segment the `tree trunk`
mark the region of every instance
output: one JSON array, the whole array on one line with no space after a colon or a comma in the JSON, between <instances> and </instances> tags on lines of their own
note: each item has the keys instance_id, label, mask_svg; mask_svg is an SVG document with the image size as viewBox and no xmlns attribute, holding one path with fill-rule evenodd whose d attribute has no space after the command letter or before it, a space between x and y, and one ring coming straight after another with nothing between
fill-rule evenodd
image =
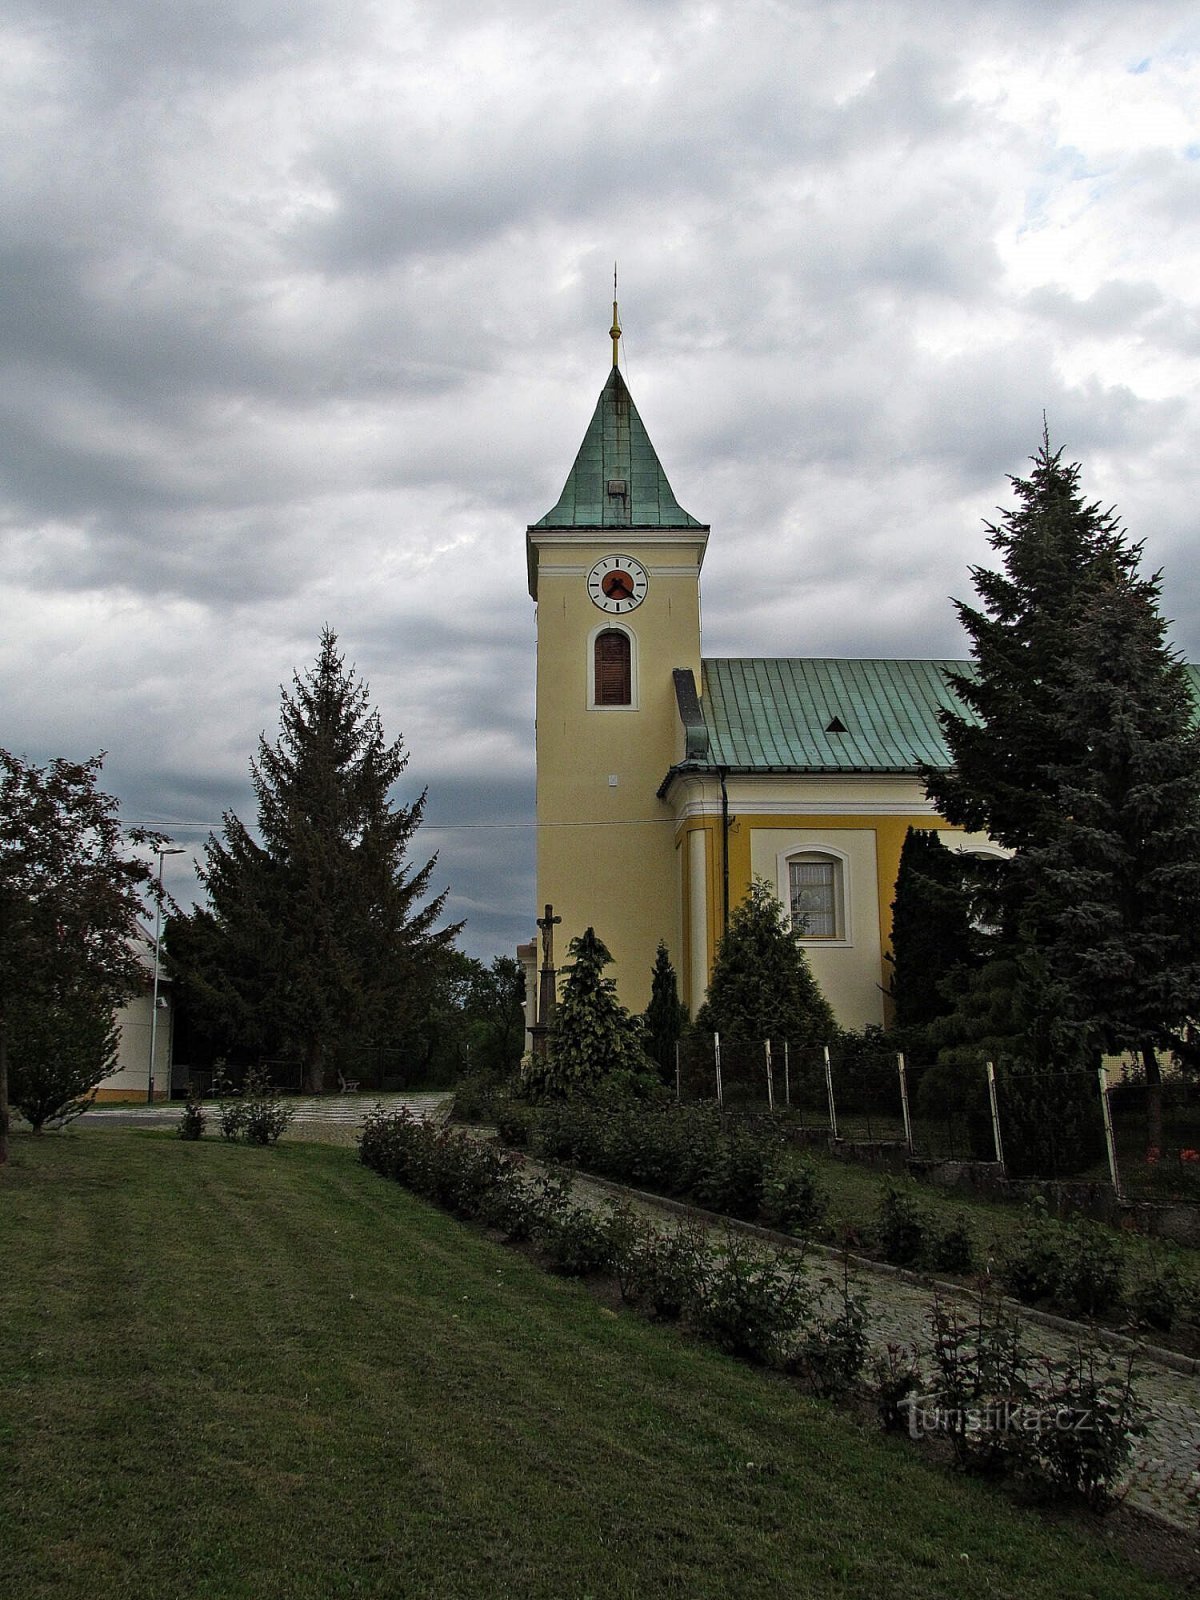
<instances>
[{"instance_id":1,"label":"tree trunk","mask_svg":"<svg viewBox=\"0 0 1200 1600\"><path fill-rule=\"evenodd\" d=\"M1146 1082L1147 1153L1149 1159L1152 1151L1154 1160L1160 1159L1163 1147L1163 1104L1161 1068L1155 1047L1151 1042L1143 1045L1141 1052L1145 1070Z\"/></svg>"},{"instance_id":2,"label":"tree trunk","mask_svg":"<svg viewBox=\"0 0 1200 1600\"><path fill-rule=\"evenodd\" d=\"M324 1092L325 1085L324 1056L323 1041L318 1037L310 1037L306 1043L303 1068L302 1091L307 1094L320 1094Z\"/></svg>"}]
</instances>

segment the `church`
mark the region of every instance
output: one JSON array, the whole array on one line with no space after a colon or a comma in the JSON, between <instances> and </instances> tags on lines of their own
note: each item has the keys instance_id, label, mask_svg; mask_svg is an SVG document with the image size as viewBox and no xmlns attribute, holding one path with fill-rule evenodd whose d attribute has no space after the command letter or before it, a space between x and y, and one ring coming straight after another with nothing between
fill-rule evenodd
<instances>
[{"instance_id":1,"label":"church","mask_svg":"<svg viewBox=\"0 0 1200 1600\"><path fill-rule=\"evenodd\" d=\"M791 915L814 973L843 1027L886 1024L891 909L901 849L908 827L946 828L959 849L993 853L987 837L951 830L926 800L918 769L949 760L936 713L941 707L961 708L946 686L943 669L965 664L930 660L707 658L702 654L700 584L710 527L680 506L618 366L620 326L613 304L612 367L557 503L526 531L529 592L537 608L536 719L537 906L554 908L556 964L564 964L568 942L591 924L611 952L620 1000L635 1012L646 1008L656 945L665 941L692 1014L703 1001L718 940L754 876L766 879ZM521 949L531 998L535 949Z\"/></svg>"}]
</instances>

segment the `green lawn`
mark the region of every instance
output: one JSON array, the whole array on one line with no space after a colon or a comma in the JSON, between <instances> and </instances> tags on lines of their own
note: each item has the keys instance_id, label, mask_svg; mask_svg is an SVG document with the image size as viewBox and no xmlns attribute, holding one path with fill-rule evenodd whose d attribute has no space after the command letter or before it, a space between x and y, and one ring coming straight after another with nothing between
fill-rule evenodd
<instances>
[{"instance_id":1,"label":"green lawn","mask_svg":"<svg viewBox=\"0 0 1200 1600\"><path fill-rule=\"evenodd\" d=\"M986 1488L924 1466L902 1442L880 1438L774 1380L604 1306L360 1168L347 1150L299 1143L266 1151L136 1131L79 1129L41 1139L17 1137L10 1166L0 1170L0 1578L7 1600L54 1596L322 1600L343 1596L598 1597L1005 1596L1136 1600L1173 1591L1132 1571L1089 1531L1053 1531Z\"/></svg>"}]
</instances>

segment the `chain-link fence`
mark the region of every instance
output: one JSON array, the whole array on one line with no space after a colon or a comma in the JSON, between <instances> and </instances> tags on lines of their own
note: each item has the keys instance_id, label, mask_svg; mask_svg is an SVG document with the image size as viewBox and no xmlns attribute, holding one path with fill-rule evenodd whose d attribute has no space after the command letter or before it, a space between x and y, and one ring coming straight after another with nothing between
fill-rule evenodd
<instances>
[{"instance_id":1,"label":"chain-link fence","mask_svg":"<svg viewBox=\"0 0 1200 1600\"><path fill-rule=\"evenodd\" d=\"M1156 1091L1142 1082L1120 1082L1107 1088L1104 1075L1088 1068L1044 1069L1002 1059L986 1066L909 1062L874 1040L837 1041L828 1047L691 1035L678 1045L675 1083L680 1102L717 1101L725 1110L786 1113L794 1124L834 1137L842 1146L894 1144L918 1159L1000 1162L1011 1179L1110 1182L1129 1198L1200 1204L1200 1084L1189 1078L1170 1079Z\"/></svg>"},{"instance_id":2,"label":"chain-link fence","mask_svg":"<svg viewBox=\"0 0 1200 1600\"><path fill-rule=\"evenodd\" d=\"M1143 1081L1116 1082L1107 1095L1118 1169L1122 1186L1131 1199L1161 1200L1200 1204L1200 1084L1190 1078L1173 1078L1161 1085L1157 1093Z\"/></svg>"}]
</instances>

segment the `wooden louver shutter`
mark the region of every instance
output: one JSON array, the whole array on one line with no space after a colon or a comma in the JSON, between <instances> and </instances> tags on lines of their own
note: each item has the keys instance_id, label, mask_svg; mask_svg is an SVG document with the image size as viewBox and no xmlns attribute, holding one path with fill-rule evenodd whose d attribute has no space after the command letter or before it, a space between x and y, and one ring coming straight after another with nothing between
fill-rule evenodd
<instances>
[{"instance_id":1,"label":"wooden louver shutter","mask_svg":"<svg viewBox=\"0 0 1200 1600\"><path fill-rule=\"evenodd\" d=\"M598 635L595 641L594 680L595 690L595 705L600 706L627 706L631 704L631 650L629 637L621 631L607 630Z\"/></svg>"}]
</instances>

